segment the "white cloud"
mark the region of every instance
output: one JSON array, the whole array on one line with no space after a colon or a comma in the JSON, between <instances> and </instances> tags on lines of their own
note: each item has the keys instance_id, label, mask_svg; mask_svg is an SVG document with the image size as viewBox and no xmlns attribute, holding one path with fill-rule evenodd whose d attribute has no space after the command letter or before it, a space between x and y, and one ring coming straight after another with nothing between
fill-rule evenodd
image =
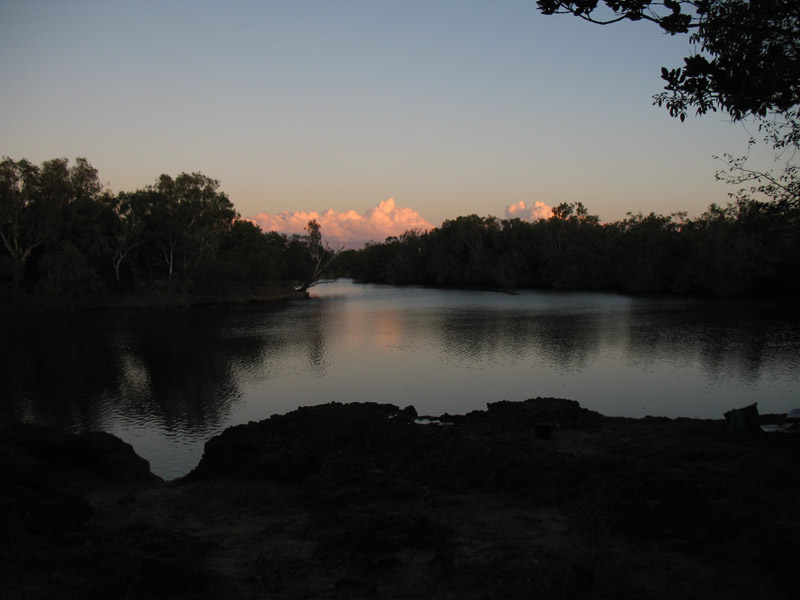
<instances>
[{"instance_id":1,"label":"white cloud","mask_svg":"<svg viewBox=\"0 0 800 600\"><path fill-rule=\"evenodd\" d=\"M303 234L305 228L310 220L315 220L319 223L324 240L334 246L359 247L370 241L381 242L390 236L398 236L411 229L431 230L434 226L413 209L397 206L394 199L390 198L361 214L353 210L342 212L329 210L322 213L301 211L290 213L285 211L274 215L262 213L250 219L265 231L275 231L287 234Z\"/></svg>"},{"instance_id":2,"label":"white cloud","mask_svg":"<svg viewBox=\"0 0 800 600\"><path fill-rule=\"evenodd\" d=\"M528 221L534 221L542 219L547 219L553 216L552 208L545 203L540 201L533 202L535 203L529 208L523 200L518 203L506 206L505 213L506 219L510 219L517 218Z\"/></svg>"}]
</instances>

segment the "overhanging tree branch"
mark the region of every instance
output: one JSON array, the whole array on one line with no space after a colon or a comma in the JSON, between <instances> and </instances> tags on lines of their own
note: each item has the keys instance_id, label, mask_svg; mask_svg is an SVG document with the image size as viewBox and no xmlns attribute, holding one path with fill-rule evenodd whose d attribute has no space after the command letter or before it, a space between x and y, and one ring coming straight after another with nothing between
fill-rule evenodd
<instances>
[{"instance_id":1,"label":"overhanging tree branch","mask_svg":"<svg viewBox=\"0 0 800 600\"><path fill-rule=\"evenodd\" d=\"M335 260L342 249L333 250L326 244L322 245L321 228L316 220L310 220L305 229L308 233L305 239L305 244L311 263L311 267L308 272L307 276L303 279L295 282L295 288L297 291L304 292L318 284L322 277Z\"/></svg>"},{"instance_id":2,"label":"overhanging tree branch","mask_svg":"<svg viewBox=\"0 0 800 600\"><path fill-rule=\"evenodd\" d=\"M662 78L666 82L665 91L653 97L657 105L666 107L672 116L685 120L688 110L694 108L698 115L719 110L729 113L734 121L751 116L763 117L770 113L790 110L800 104L800 2L792 0L665 0L658 2L651 0L538 0L537 4L543 15L571 14L591 23L610 25L624 20L652 22L671 35L693 32L689 43L699 46L699 51L685 57L683 66L671 69L662 68Z\"/></svg>"}]
</instances>

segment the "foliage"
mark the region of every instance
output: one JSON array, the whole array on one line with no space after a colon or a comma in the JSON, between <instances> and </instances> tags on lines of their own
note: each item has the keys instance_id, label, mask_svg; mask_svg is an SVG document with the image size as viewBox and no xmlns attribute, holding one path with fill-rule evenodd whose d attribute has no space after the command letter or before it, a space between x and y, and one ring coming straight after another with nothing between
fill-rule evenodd
<instances>
[{"instance_id":1,"label":"foliage","mask_svg":"<svg viewBox=\"0 0 800 600\"><path fill-rule=\"evenodd\" d=\"M755 138L751 137L748 144L748 152L743 156L736 157L727 153L718 158L727 167L716 174L717 179L733 185L740 189L731 195L738 200L745 201L766 199L781 206L800 207L800 166L797 161L800 157L800 111L795 109L780 116L762 119L759 124L759 130L771 145L775 153L775 160L780 170L752 167L750 161L750 151L757 143Z\"/></svg>"},{"instance_id":2,"label":"foliage","mask_svg":"<svg viewBox=\"0 0 800 600\"><path fill-rule=\"evenodd\" d=\"M199 298L247 297L247 290L255 290L272 283L298 281L307 289L319 279L335 253L322 246L319 225L307 236L288 237L274 232L264 233L253 223L240 219L226 194L219 190L219 182L199 173L160 176L153 185L130 192L111 193L102 187L96 170L82 157L72 165L65 159L55 159L38 166L27 161L4 158L0 165L0 291L16 295L33 292L80 303L104 303L104 297L166 295L175 300Z\"/></svg>"},{"instance_id":3,"label":"foliage","mask_svg":"<svg viewBox=\"0 0 800 600\"><path fill-rule=\"evenodd\" d=\"M78 252L92 252L90 247L81 247L84 241L77 240L72 246L66 243L68 237L80 229L93 226L92 208L101 190L96 170L84 159L78 159L75 165L70 167L66 158L45 161L40 167L25 160L16 161L5 157L0 164L0 233L7 259L6 263L11 273L11 286L14 291L21 291L31 262L37 263L43 253L64 253L68 256ZM56 281L61 279L55 274L57 261L54 256L46 270L49 278Z\"/></svg>"},{"instance_id":4,"label":"foliage","mask_svg":"<svg viewBox=\"0 0 800 600\"><path fill-rule=\"evenodd\" d=\"M750 115L765 117L768 113L782 113L796 106L800 97L800 4L795 0L538 0L537 4L544 15L571 14L593 23L610 24L625 20L653 22L670 35L692 33L690 40L697 51L686 57L682 67L662 69L662 78L666 82L665 91L655 97L656 103L667 108L671 115L684 120L688 109L695 108L698 115L719 109L728 113L735 121Z\"/></svg>"},{"instance_id":5,"label":"foliage","mask_svg":"<svg viewBox=\"0 0 800 600\"><path fill-rule=\"evenodd\" d=\"M713 205L700 217L691 221L684 212L667 216L655 214L630 214L622 221L603 224L580 203L559 205L551 218L530 222L472 215L444 222L442 226L427 232L412 232L346 254L347 273L362 282L512 289L520 288L609 290L630 293L687 293L724 295L766 292L800 293L800 269L793 258L800 254L800 207L742 200L723 208Z\"/></svg>"},{"instance_id":6,"label":"foliage","mask_svg":"<svg viewBox=\"0 0 800 600\"><path fill-rule=\"evenodd\" d=\"M320 280L329 269L339 252L332 250L329 246L322 243L321 227L313 218L308 223L305 229L308 235L302 237L297 237L293 240L294 262L293 277L292 277L296 291L305 292L310 288L318 284Z\"/></svg>"},{"instance_id":7,"label":"foliage","mask_svg":"<svg viewBox=\"0 0 800 600\"><path fill-rule=\"evenodd\" d=\"M750 203L754 207L765 200L777 204L779 210L791 210L800 207L800 167L797 162L800 147L800 2L792 0L539 0L537 4L544 15L571 14L590 22L605 25L627 20L652 22L671 35L691 33L692 53L684 59L684 66L675 68L662 67L661 74L666 84L663 92L654 96L655 102L683 121L692 107L698 115L719 110L727 113L733 121L752 120L757 124L759 133L774 152L775 169L753 166L749 153L757 141L751 137L747 153L743 157L725 153L720 159L726 167L716 175L718 179L739 187L732 195L740 206Z\"/></svg>"},{"instance_id":8,"label":"foliage","mask_svg":"<svg viewBox=\"0 0 800 600\"><path fill-rule=\"evenodd\" d=\"M305 235L288 236L274 232L263 233L254 223L240 219L216 181L199 173L161 176L153 186L114 195L100 186L97 173L84 158L71 165L63 158L38 165L6 158L0 164L0 291L17 298L32 292L51 298L87 304L103 303L107 299L167 294L174 299L246 297L248 293L275 284L293 284L296 290L305 291L326 276L351 276L361 281L478 288L615 290L630 293L680 293L725 294L800 292L800 207L794 182L786 186L786 199L765 201L744 193L726 207L713 205L696 220L685 215L630 214L622 221L604 224L581 203L564 203L554 208L552 217L533 222L472 215L455 218L430 231L411 230L359 250L335 251L323 243L319 223L309 222Z\"/></svg>"}]
</instances>

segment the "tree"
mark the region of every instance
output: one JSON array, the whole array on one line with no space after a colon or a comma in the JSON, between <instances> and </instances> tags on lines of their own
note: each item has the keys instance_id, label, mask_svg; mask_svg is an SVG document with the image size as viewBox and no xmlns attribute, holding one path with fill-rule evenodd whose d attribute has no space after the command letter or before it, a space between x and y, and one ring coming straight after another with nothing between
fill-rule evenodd
<instances>
[{"instance_id":1,"label":"tree","mask_svg":"<svg viewBox=\"0 0 800 600\"><path fill-rule=\"evenodd\" d=\"M580 201L576 203L562 203L553 208L553 216L537 223L539 254L542 260L539 268L541 280L556 288L600 288L606 285L603 270L597 264L601 259L604 229L600 226L598 216L590 214L588 210Z\"/></svg>"},{"instance_id":2,"label":"tree","mask_svg":"<svg viewBox=\"0 0 800 600\"><path fill-rule=\"evenodd\" d=\"M595 215L590 215L587 208L580 202L567 203L563 202L552 209L553 216L550 219L554 221L565 220L584 224L595 225L599 224L599 217Z\"/></svg>"},{"instance_id":3,"label":"tree","mask_svg":"<svg viewBox=\"0 0 800 600\"><path fill-rule=\"evenodd\" d=\"M645 216L641 213L627 213L627 219L608 225L622 235L616 236L614 248L617 253L609 266L614 269L616 282L624 291L635 293L655 293L671 291L687 291L689 285L686 281L686 254L683 247L685 236L681 236L681 226L686 223L686 213L680 212L667 216L651 213Z\"/></svg>"},{"instance_id":4,"label":"tree","mask_svg":"<svg viewBox=\"0 0 800 600\"><path fill-rule=\"evenodd\" d=\"M284 254L286 243L285 237L276 232L265 233L255 224L249 220L236 219L226 234L219 249L215 260L206 262L201 276L195 283L208 288L209 279L215 279L216 284L238 289L244 287L255 290L269 282L276 282L281 280L285 267Z\"/></svg>"},{"instance_id":5,"label":"tree","mask_svg":"<svg viewBox=\"0 0 800 600\"><path fill-rule=\"evenodd\" d=\"M18 292L21 286L26 264L32 253L44 240L44 232L35 210L38 182L39 168L26 160L15 161L6 157L0 164L0 238L11 262L12 280L13 289Z\"/></svg>"},{"instance_id":6,"label":"tree","mask_svg":"<svg viewBox=\"0 0 800 600\"><path fill-rule=\"evenodd\" d=\"M182 173L175 178L162 174L155 184L143 192L149 201L148 211L149 227L165 263L168 280L172 280L174 273L178 270L183 277L189 276L206 254L215 250L237 215L236 211L225 193L218 191L219 182L200 173Z\"/></svg>"},{"instance_id":7,"label":"tree","mask_svg":"<svg viewBox=\"0 0 800 600\"><path fill-rule=\"evenodd\" d=\"M121 192L116 196L108 194L100 198L103 206L101 242L106 256L110 258L113 268L117 287L121 281L120 272L122 264L126 262L133 251L141 245L143 221L143 216L138 208L142 203L136 201L141 198L142 192L131 193Z\"/></svg>"},{"instance_id":8,"label":"tree","mask_svg":"<svg viewBox=\"0 0 800 600\"><path fill-rule=\"evenodd\" d=\"M541 12L547 15L571 14L590 22L605 25L627 20L652 22L671 35L691 33L690 42L699 49L684 59L684 66L670 69L662 67L662 78L666 81L665 91L655 96L656 103L667 108L671 115L684 120L688 109L695 108L698 115L718 110L727 111L735 121L751 115L763 117L770 113L783 113L796 106L800 97L800 3L795 0L536 0Z\"/></svg>"},{"instance_id":9,"label":"tree","mask_svg":"<svg viewBox=\"0 0 800 600\"><path fill-rule=\"evenodd\" d=\"M307 234L302 241L302 244L305 249L309 264L302 277L295 280L295 290L303 292L316 285L335 259L339 251L332 250L328 245L322 245L321 227L316 220L310 220L305 229Z\"/></svg>"},{"instance_id":10,"label":"tree","mask_svg":"<svg viewBox=\"0 0 800 600\"><path fill-rule=\"evenodd\" d=\"M765 197L779 208L800 208L800 166L797 161L800 156L800 112L796 109L773 119L762 118L759 127L767 142L771 144L775 154L775 162L780 165L779 171L752 166L749 161L750 150L757 142L753 136L749 140L747 153L741 157L727 153L718 158L726 167L716 174L716 179L740 187L737 192L730 194L738 201L755 201Z\"/></svg>"},{"instance_id":11,"label":"tree","mask_svg":"<svg viewBox=\"0 0 800 600\"><path fill-rule=\"evenodd\" d=\"M86 159L78 158L71 168L67 158L49 160L37 166L24 159L16 161L6 157L0 164L0 238L10 259L13 290L20 291L28 263L36 263L39 258L47 258L45 265L48 276L64 282L64 275L55 271L69 268L68 263L73 262L79 254L84 263L88 258L82 248L96 243L94 232L94 204L102 189L97 172ZM62 257L53 256L60 252L66 253Z\"/></svg>"},{"instance_id":12,"label":"tree","mask_svg":"<svg viewBox=\"0 0 800 600\"><path fill-rule=\"evenodd\" d=\"M103 190L103 185L100 183L98 170L92 166L86 158L77 157L73 166L68 169L68 178L71 190L71 202L93 202L99 197Z\"/></svg>"}]
</instances>

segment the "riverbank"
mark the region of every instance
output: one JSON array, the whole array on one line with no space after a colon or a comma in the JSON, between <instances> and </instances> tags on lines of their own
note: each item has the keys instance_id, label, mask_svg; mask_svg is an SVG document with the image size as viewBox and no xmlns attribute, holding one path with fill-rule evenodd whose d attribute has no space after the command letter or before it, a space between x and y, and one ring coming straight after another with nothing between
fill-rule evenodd
<instances>
[{"instance_id":1,"label":"riverbank","mask_svg":"<svg viewBox=\"0 0 800 600\"><path fill-rule=\"evenodd\" d=\"M3 311L0 315L0 320L10 320L21 314L34 314L53 311L73 310L157 309L193 306L222 305L277 302L306 299L310 296L307 291L297 291L291 284L281 282L254 287L246 286L211 292L191 294L169 289L157 290L134 294L93 294L89 296L68 299L61 296L42 293L22 293L3 297Z\"/></svg>"},{"instance_id":2,"label":"riverbank","mask_svg":"<svg viewBox=\"0 0 800 600\"><path fill-rule=\"evenodd\" d=\"M110 296L97 300L76 303L77 308L84 309L112 309L121 308L126 309L135 308L139 309L170 308L184 306L196 306L277 302L304 299L308 298L308 293L296 290L290 283L274 283L255 287L246 286L217 291L213 293L183 294L172 291L157 292L145 294L135 294L119 296Z\"/></svg>"},{"instance_id":3,"label":"riverbank","mask_svg":"<svg viewBox=\"0 0 800 600\"><path fill-rule=\"evenodd\" d=\"M128 445L108 434L64 435L28 426L5 426L0 437L0 462L5 479L1 494L3 522L0 588L5 598L467 598L793 598L796 592L795 561L800 552L800 435L731 432L725 421L608 418L567 400L539 399L520 403L502 402L463 416L419 419L414 410L379 404L322 405L231 428L208 442L202 461L187 477L166 483L158 479ZM780 422L780 416L760 416L762 423Z\"/></svg>"}]
</instances>

